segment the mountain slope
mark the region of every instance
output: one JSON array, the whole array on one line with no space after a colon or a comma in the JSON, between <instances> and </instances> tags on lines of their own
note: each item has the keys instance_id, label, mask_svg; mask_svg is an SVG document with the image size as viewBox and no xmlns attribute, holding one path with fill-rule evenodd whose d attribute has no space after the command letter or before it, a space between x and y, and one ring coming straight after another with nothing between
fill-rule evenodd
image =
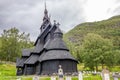
<instances>
[{"instance_id":1,"label":"mountain slope","mask_svg":"<svg viewBox=\"0 0 120 80\"><path fill-rule=\"evenodd\" d=\"M0 48L2 46L1 37L0 38Z\"/></svg>"},{"instance_id":2,"label":"mountain slope","mask_svg":"<svg viewBox=\"0 0 120 80\"><path fill-rule=\"evenodd\" d=\"M69 46L72 45L74 46L72 47L77 47L81 45L85 35L89 33L99 34L100 35L105 38L111 39L112 40L115 47L120 49L120 15L116 16L110 18L106 20L95 22L88 22L77 25L77 26L64 35L64 39Z\"/></svg>"}]
</instances>

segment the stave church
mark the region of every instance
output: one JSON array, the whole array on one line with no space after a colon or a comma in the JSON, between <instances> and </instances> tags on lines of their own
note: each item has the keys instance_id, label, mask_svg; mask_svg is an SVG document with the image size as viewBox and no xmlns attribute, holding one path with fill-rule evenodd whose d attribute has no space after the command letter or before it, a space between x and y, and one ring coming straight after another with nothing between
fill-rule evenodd
<instances>
[{"instance_id":1,"label":"stave church","mask_svg":"<svg viewBox=\"0 0 120 80\"><path fill-rule=\"evenodd\" d=\"M77 63L78 63L76 59L70 54L69 50L66 46L66 45L62 39L63 38L63 34L59 27L59 23L56 24L55 20L53 24L52 24L50 20L50 17L48 16L48 12L45 5L44 15L43 19L43 23L41 24L40 31L41 32L37 38L34 44L34 48L32 49L24 49L22 50L22 54L21 58L18 58L16 62L16 66L17 70L16 75L51 75L56 74L58 73L59 65L61 65L63 70L64 74L67 73L72 73L77 72Z\"/></svg>"}]
</instances>

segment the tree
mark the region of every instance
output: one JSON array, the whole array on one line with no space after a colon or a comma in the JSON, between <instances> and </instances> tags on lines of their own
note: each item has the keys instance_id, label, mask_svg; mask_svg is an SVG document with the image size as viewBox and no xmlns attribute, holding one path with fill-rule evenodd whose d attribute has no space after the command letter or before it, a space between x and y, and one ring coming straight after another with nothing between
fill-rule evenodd
<instances>
[{"instance_id":1,"label":"tree","mask_svg":"<svg viewBox=\"0 0 120 80\"><path fill-rule=\"evenodd\" d=\"M120 50L116 50L118 49L114 50L115 61L113 62L117 65L120 65Z\"/></svg>"},{"instance_id":2,"label":"tree","mask_svg":"<svg viewBox=\"0 0 120 80\"><path fill-rule=\"evenodd\" d=\"M21 54L21 49L27 47L27 48L32 47L32 44L34 44L30 41L29 34L25 34L24 32L22 33L20 33L18 29L14 28L12 28L8 30L3 30L3 33L1 35L1 40L2 44L1 48L1 52L0 57L1 55L1 60L10 61L15 61L17 56L18 58Z\"/></svg>"},{"instance_id":3,"label":"tree","mask_svg":"<svg viewBox=\"0 0 120 80\"><path fill-rule=\"evenodd\" d=\"M80 51L81 49L81 51L83 55L83 59L85 66L85 67L89 67L90 69L94 69L98 70L98 65L101 64L103 69L104 65L106 65L110 67L112 65L113 65L114 60L114 56L112 55L114 55L112 51L113 51L112 49L113 45L111 40L102 38L100 35L91 33L88 33L85 37L82 45Z\"/></svg>"}]
</instances>

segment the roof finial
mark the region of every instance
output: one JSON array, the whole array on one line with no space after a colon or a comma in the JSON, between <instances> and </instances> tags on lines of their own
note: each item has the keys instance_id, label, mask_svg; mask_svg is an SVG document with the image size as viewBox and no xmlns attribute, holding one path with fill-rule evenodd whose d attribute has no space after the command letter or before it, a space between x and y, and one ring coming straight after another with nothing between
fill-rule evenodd
<instances>
[{"instance_id":1,"label":"roof finial","mask_svg":"<svg viewBox=\"0 0 120 80\"><path fill-rule=\"evenodd\" d=\"M57 25L59 28L60 25L58 21Z\"/></svg>"},{"instance_id":2,"label":"roof finial","mask_svg":"<svg viewBox=\"0 0 120 80\"><path fill-rule=\"evenodd\" d=\"M54 20L54 25L56 25L56 20Z\"/></svg>"}]
</instances>

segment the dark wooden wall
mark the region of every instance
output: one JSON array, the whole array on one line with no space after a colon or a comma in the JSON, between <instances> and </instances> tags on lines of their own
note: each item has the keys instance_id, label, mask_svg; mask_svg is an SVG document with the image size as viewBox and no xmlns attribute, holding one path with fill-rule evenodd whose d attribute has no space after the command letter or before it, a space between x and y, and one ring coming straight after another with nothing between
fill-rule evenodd
<instances>
[{"instance_id":1,"label":"dark wooden wall","mask_svg":"<svg viewBox=\"0 0 120 80\"><path fill-rule=\"evenodd\" d=\"M42 62L42 66L41 69L42 67L41 71L42 70L41 74L44 75L52 75L54 73L58 73L59 65L61 65L64 73L70 73L77 72L77 62L72 60L49 60L51 61L46 61Z\"/></svg>"},{"instance_id":2,"label":"dark wooden wall","mask_svg":"<svg viewBox=\"0 0 120 80\"><path fill-rule=\"evenodd\" d=\"M36 69L35 71L35 65L28 64L26 65L25 66L25 75L31 75L35 74Z\"/></svg>"}]
</instances>

